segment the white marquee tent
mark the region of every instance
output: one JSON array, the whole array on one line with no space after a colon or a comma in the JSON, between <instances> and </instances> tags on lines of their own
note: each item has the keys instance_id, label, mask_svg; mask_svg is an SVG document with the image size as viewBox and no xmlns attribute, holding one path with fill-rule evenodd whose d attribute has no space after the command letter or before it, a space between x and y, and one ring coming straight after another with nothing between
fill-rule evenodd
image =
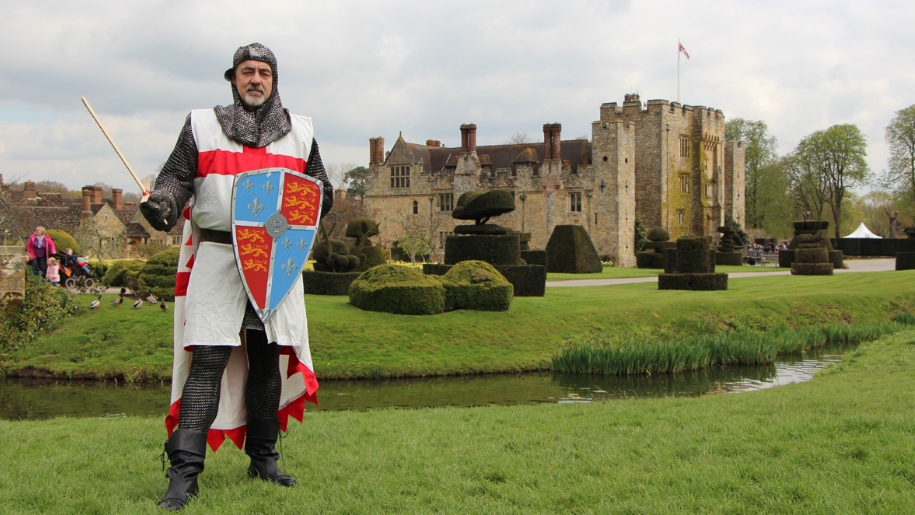
<instances>
[{"instance_id":1,"label":"white marquee tent","mask_svg":"<svg viewBox=\"0 0 915 515\"><path fill-rule=\"evenodd\" d=\"M862 222L856 230L850 234L844 237L847 238L861 238L878 239L882 239L881 237L875 234L868 229L863 222Z\"/></svg>"}]
</instances>

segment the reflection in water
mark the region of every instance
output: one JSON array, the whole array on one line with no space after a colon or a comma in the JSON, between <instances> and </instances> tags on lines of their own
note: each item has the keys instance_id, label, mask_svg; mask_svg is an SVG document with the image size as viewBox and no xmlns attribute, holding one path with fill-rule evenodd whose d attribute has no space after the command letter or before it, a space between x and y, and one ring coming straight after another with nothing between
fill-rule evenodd
<instances>
[{"instance_id":1,"label":"reflection in water","mask_svg":"<svg viewBox=\"0 0 915 515\"><path fill-rule=\"evenodd\" d=\"M786 358L772 366L723 368L672 375L609 377L541 373L385 380L381 381L322 381L319 393L320 406L316 411L457 406L508 405L539 403L580 403L610 399L679 396L695 396L712 393L738 393L809 380L815 372L840 359L851 347L822 349L793 359ZM170 385L119 385L98 381L63 381L24 379L6 379L0 392L0 418L12 420L45 419L55 417L165 416L169 402Z\"/></svg>"}]
</instances>

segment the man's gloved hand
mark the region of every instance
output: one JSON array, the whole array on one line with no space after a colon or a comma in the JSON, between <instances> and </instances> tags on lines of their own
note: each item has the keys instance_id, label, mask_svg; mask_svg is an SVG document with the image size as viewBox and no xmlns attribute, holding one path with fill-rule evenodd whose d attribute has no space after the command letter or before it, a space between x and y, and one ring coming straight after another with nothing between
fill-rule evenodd
<instances>
[{"instance_id":1,"label":"man's gloved hand","mask_svg":"<svg viewBox=\"0 0 915 515\"><path fill-rule=\"evenodd\" d=\"M177 208L174 200L168 192L160 189L152 191L147 201L141 203L139 207L141 212L153 228L160 231L167 231L174 227L177 221Z\"/></svg>"}]
</instances>

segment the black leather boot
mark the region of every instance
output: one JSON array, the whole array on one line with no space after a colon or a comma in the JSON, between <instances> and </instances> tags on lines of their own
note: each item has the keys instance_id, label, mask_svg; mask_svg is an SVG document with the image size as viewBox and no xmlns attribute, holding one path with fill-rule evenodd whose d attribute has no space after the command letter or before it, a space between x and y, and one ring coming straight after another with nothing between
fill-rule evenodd
<instances>
[{"instance_id":1,"label":"black leather boot","mask_svg":"<svg viewBox=\"0 0 915 515\"><path fill-rule=\"evenodd\" d=\"M282 473L277 464L279 454L274 447L279 435L280 426L278 418L262 418L248 417L245 452L252 459L248 471L248 475L253 478L258 477L266 481L270 481L287 487L295 485L297 481L293 478Z\"/></svg>"},{"instance_id":2,"label":"black leather boot","mask_svg":"<svg viewBox=\"0 0 915 515\"><path fill-rule=\"evenodd\" d=\"M197 477L204 469L204 463L207 439L207 432L179 429L175 430L165 444L165 451L170 461L171 467L167 470L166 475L170 480L168 490L158 504L160 508L175 511L182 509L191 497L198 493L198 486Z\"/></svg>"}]
</instances>

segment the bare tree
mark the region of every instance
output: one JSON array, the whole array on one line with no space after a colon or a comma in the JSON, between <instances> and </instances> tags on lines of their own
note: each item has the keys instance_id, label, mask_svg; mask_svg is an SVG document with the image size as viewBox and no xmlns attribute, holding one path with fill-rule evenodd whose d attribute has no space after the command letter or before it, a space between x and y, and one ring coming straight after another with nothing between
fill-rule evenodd
<instances>
[{"instance_id":1,"label":"bare tree","mask_svg":"<svg viewBox=\"0 0 915 515\"><path fill-rule=\"evenodd\" d=\"M526 132L518 132L512 134L506 142L506 144L526 144L534 142Z\"/></svg>"}]
</instances>

